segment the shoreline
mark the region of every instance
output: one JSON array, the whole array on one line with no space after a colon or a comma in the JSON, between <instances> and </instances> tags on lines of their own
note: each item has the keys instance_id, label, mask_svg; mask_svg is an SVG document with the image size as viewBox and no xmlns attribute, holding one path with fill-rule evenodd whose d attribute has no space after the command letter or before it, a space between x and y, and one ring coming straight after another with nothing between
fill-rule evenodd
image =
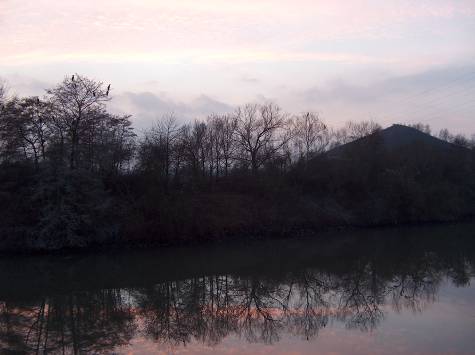
<instances>
[{"instance_id":1,"label":"shoreline","mask_svg":"<svg viewBox=\"0 0 475 355\"><path fill-rule=\"evenodd\" d=\"M136 241L131 239L104 243L94 243L86 246L66 247L55 249L27 248L22 250L21 248L8 250L0 248L0 257L19 257L81 255L105 254L117 252L122 253L128 251L132 252L148 250L166 250L176 248L188 248L192 247L205 248L218 246L229 247L237 245L251 245L256 242L290 240L303 240L307 239L324 240L329 237L341 233L385 231L399 229L406 229L442 226L470 225L475 222L475 216L469 216L457 220L447 221L440 220L394 224L388 223L360 225L346 225L324 226L316 228L296 228L286 231L269 231L265 233L236 232L225 235L220 238L206 238L198 237L190 240L162 241L157 238L144 238Z\"/></svg>"}]
</instances>

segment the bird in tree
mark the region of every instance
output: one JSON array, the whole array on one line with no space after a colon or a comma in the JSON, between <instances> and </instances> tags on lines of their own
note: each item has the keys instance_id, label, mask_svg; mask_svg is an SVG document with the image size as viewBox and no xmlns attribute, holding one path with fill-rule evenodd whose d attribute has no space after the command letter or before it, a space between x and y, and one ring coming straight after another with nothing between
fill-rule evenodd
<instances>
[{"instance_id":1,"label":"bird in tree","mask_svg":"<svg viewBox=\"0 0 475 355\"><path fill-rule=\"evenodd\" d=\"M92 80L76 74L75 81L65 80L53 88L47 91L51 100L56 107L60 107L62 112L61 119L65 124L68 136L70 140L70 151L69 164L71 169L75 169L78 164L80 157L79 147L83 138L84 133L100 112L104 110L104 105L109 99L103 87L103 83Z\"/></svg>"}]
</instances>

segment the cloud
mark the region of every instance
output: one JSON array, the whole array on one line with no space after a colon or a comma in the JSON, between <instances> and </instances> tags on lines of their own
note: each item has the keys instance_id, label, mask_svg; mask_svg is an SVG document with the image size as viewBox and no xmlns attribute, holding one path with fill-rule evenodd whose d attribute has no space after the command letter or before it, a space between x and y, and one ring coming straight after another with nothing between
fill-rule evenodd
<instances>
[{"instance_id":1,"label":"cloud","mask_svg":"<svg viewBox=\"0 0 475 355\"><path fill-rule=\"evenodd\" d=\"M384 79L375 81L365 85L358 85L341 79L295 93L296 99L302 106L315 107L323 110L327 116L338 121L368 119L377 119L381 124L425 122L431 124L437 129L446 127L459 132L475 132L475 103L473 99L473 93L475 89L475 65L468 66L457 66L441 68L403 76L388 76Z\"/></svg>"},{"instance_id":2,"label":"cloud","mask_svg":"<svg viewBox=\"0 0 475 355\"><path fill-rule=\"evenodd\" d=\"M221 60L235 58L253 59L251 53L258 53L258 57L268 59L276 54L285 61L300 50L296 57L309 57L301 50L329 40L369 40L413 36L415 29L426 21L454 21L454 27L467 18L473 19L475 12L473 1L436 1L421 0L417 2L403 0L392 2L369 0L355 2L341 1L303 0L297 1L284 0L278 2L267 0L250 1L244 0L238 2L210 0L193 1L105 0L100 2L89 0L77 2L55 0L25 0L21 2L10 1L0 2L2 39L0 47L4 63L18 61L82 60L91 60L95 58L106 60L120 56L128 60L150 58L149 53L171 59L188 57ZM329 50L331 61L338 52ZM326 51L316 51L321 57Z\"/></svg>"},{"instance_id":3,"label":"cloud","mask_svg":"<svg viewBox=\"0 0 475 355\"><path fill-rule=\"evenodd\" d=\"M29 51L17 54L11 53L0 57L0 65L16 67L20 65L55 63L73 63L77 62L102 63L127 63L133 65L140 65L140 63L183 64L190 63L201 65L215 64L266 63L303 62L324 62L366 64L393 64L401 62L401 58L383 58L379 56L337 51L301 51L269 50L265 51L256 49L201 49L155 50L151 49L147 50L143 48L137 50L131 48L127 50L116 49L105 52L95 49L91 51L87 49L82 51L76 49L62 53L55 51Z\"/></svg>"},{"instance_id":4,"label":"cloud","mask_svg":"<svg viewBox=\"0 0 475 355\"><path fill-rule=\"evenodd\" d=\"M256 84L260 82L260 80L255 77L250 76L246 75L242 75L240 78L241 81L248 84Z\"/></svg>"},{"instance_id":5,"label":"cloud","mask_svg":"<svg viewBox=\"0 0 475 355\"><path fill-rule=\"evenodd\" d=\"M191 110L191 114L208 115L215 113L223 113L230 112L234 109L230 105L211 98L205 95L201 95L194 100L188 106Z\"/></svg>"},{"instance_id":6,"label":"cloud","mask_svg":"<svg viewBox=\"0 0 475 355\"><path fill-rule=\"evenodd\" d=\"M230 112L234 110L233 106L215 99L207 95L203 94L197 96L191 100L185 101L169 97L166 92L158 93L145 91L143 92L118 92L108 104L109 109L114 113L121 114L131 114L136 127L141 128L149 127L154 121L167 114L174 113L179 121L188 121L197 118L204 118L213 113L223 113ZM45 94L46 90L54 86L54 84L46 81L37 80L29 77L17 74L13 74L5 77L0 77L0 83L5 82L9 95L26 96L41 96ZM157 81L150 81L143 84L156 88Z\"/></svg>"},{"instance_id":7,"label":"cloud","mask_svg":"<svg viewBox=\"0 0 475 355\"><path fill-rule=\"evenodd\" d=\"M8 75L0 79L5 81L11 95L24 96L41 96L45 94L45 90L54 86L49 82L36 79L29 77L24 76L17 74L11 74L13 75Z\"/></svg>"},{"instance_id":8,"label":"cloud","mask_svg":"<svg viewBox=\"0 0 475 355\"><path fill-rule=\"evenodd\" d=\"M451 91L463 93L475 89L475 66L458 66L431 70L419 73L408 75L391 77L365 85L360 85L350 84L341 79L330 82L325 85L326 87L319 86L311 88L300 93L301 97L309 101L319 101L323 102L334 101L350 103L367 102L400 96L407 96L418 94L422 98L426 96L437 95Z\"/></svg>"},{"instance_id":9,"label":"cloud","mask_svg":"<svg viewBox=\"0 0 475 355\"><path fill-rule=\"evenodd\" d=\"M132 114L135 127L141 129L149 127L156 120L167 114L173 113L179 121L184 122L197 118L204 118L213 113L223 113L233 111L233 107L227 104L214 99L205 95L201 95L188 102L179 101L170 98L165 94L160 95L149 92L143 92L137 93L129 92L125 92L114 97L109 104L110 108L113 112L127 114Z\"/></svg>"}]
</instances>

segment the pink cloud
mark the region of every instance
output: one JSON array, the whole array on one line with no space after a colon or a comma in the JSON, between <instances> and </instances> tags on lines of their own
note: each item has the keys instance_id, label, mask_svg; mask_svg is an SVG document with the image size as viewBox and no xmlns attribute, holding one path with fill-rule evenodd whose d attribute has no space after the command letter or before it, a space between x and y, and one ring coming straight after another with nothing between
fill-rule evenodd
<instances>
[{"instance_id":1,"label":"pink cloud","mask_svg":"<svg viewBox=\"0 0 475 355\"><path fill-rule=\"evenodd\" d=\"M0 30L3 39L0 43L0 51L6 59L15 60L20 57L36 59L46 52L49 56L108 53L115 54L141 52L179 52L185 49L199 49L203 51L242 51L246 50L275 51L284 48L289 51L297 45L303 45L308 42L323 40L339 40L347 38L369 38L399 36L390 26L403 22L417 21L426 18L453 18L463 16L474 16L475 5L465 2L416 2L400 1L396 2L366 1L351 2L343 1L281 1L277 3L270 0L227 2L213 0L169 2L144 0L140 1L108 0L99 2L88 0L78 2L66 1L31 0L21 2L5 1L0 4L1 15Z\"/></svg>"}]
</instances>

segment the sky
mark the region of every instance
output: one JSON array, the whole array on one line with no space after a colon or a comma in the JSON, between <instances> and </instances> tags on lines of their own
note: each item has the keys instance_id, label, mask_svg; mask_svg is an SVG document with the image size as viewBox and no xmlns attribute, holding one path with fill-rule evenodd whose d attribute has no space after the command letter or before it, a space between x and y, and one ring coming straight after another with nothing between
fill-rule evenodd
<instances>
[{"instance_id":1,"label":"sky","mask_svg":"<svg viewBox=\"0 0 475 355\"><path fill-rule=\"evenodd\" d=\"M111 84L113 97L109 108L114 112L132 114L136 127L146 127L165 114L173 112L181 121L202 118L213 112L227 112L244 103L274 101L290 114L316 110L327 123L337 126L349 120L373 120L382 124L423 122L432 125L434 132L446 126L455 133L475 134L475 0L384 0L251 0L228 1L224 0L0 0L0 77L7 82L11 95L42 95L46 89L75 72Z\"/></svg>"}]
</instances>

